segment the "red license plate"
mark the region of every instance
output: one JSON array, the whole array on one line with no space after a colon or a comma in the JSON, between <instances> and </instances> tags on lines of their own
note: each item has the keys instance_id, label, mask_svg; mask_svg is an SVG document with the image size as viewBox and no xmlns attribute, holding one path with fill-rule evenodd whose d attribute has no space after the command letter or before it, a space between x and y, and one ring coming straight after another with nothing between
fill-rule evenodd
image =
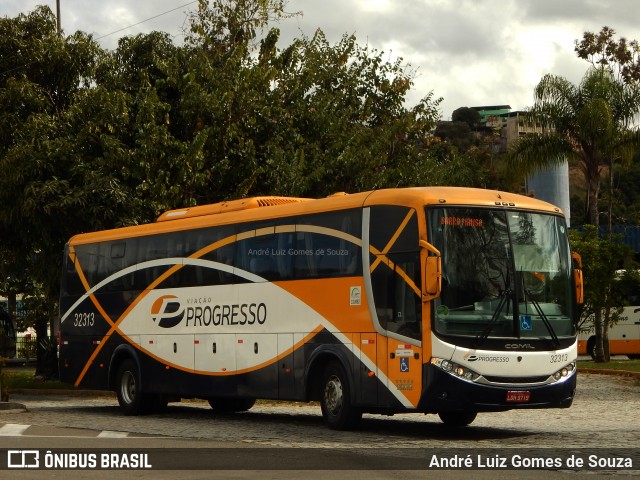
<instances>
[{"instance_id":1,"label":"red license plate","mask_svg":"<svg viewBox=\"0 0 640 480\"><path fill-rule=\"evenodd\" d=\"M530 401L530 391L508 391L506 397L506 402L513 403L524 403Z\"/></svg>"}]
</instances>

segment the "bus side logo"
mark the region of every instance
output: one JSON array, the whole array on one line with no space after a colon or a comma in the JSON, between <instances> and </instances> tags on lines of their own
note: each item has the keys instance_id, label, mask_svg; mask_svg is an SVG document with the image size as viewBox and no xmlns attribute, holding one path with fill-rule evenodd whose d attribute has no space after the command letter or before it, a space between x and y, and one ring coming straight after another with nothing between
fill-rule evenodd
<instances>
[{"instance_id":1,"label":"bus side logo","mask_svg":"<svg viewBox=\"0 0 640 480\"><path fill-rule=\"evenodd\" d=\"M152 318L161 328L171 328L177 326L182 320L184 318L185 310L180 303L177 297L172 295L166 295L158 298L153 304L151 310Z\"/></svg>"}]
</instances>

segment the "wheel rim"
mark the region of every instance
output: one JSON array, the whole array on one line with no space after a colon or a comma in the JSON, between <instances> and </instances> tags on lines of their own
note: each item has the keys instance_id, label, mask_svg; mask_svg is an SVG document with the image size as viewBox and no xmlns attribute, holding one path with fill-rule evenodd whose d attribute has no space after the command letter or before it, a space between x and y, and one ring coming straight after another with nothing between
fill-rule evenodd
<instances>
[{"instance_id":1,"label":"wheel rim","mask_svg":"<svg viewBox=\"0 0 640 480\"><path fill-rule=\"evenodd\" d=\"M123 372L121 383L121 392L123 400L128 404L132 404L136 394L136 383L134 375L129 371Z\"/></svg>"},{"instance_id":2,"label":"wheel rim","mask_svg":"<svg viewBox=\"0 0 640 480\"><path fill-rule=\"evenodd\" d=\"M325 406L330 414L335 415L339 413L342 407L343 401L343 391L342 384L339 378L334 375L329 378L325 384L324 395Z\"/></svg>"}]
</instances>

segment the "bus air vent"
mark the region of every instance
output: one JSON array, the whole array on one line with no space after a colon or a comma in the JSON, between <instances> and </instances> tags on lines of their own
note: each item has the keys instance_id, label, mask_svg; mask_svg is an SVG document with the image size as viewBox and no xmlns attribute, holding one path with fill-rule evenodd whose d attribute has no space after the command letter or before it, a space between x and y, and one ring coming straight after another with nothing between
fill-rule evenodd
<instances>
[{"instance_id":1,"label":"bus air vent","mask_svg":"<svg viewBox=\"0 0 640 480\"><path fill-rule=\"evenodd\" d=\"M313 199L290 197L284 197L267 196L263 197L256 197L227 201L214 204L191 207L168 211L162 214L157 220L159 222L210 215L262 207L276 206L310 201Z\"/></svg>"}]
</instances>

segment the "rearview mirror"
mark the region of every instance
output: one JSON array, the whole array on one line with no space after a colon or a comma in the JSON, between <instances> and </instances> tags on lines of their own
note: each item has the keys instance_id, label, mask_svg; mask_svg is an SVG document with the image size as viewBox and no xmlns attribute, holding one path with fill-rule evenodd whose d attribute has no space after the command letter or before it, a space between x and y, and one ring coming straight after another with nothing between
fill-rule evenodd
<instances>
[{"instance_id":1,"label":"rearview mirror","mask_svg":"<svg viewBox=\"0 0 640 480\"><path fill-rule=\"evenodd\" d=\"M441 293L442 271L441 255L439 250L429 243L423 240L420 240L420 247L426 250L424 273L423 292L422 294L423 302L426 302L438 297Z\"/></svg>"},{"instance_id":2,"label":"rearview mirror","mask_svg":"<svg viewBox=\"0 0 640 480\"><path fill-rule=\"evenodd\" d=\"M573 272L575 288L575 295L577 304L584 304L584 291L583 282L582 263L581 256L576 252L572 252L572 258L574 265Z\"/></svg>"}]
</instances>

